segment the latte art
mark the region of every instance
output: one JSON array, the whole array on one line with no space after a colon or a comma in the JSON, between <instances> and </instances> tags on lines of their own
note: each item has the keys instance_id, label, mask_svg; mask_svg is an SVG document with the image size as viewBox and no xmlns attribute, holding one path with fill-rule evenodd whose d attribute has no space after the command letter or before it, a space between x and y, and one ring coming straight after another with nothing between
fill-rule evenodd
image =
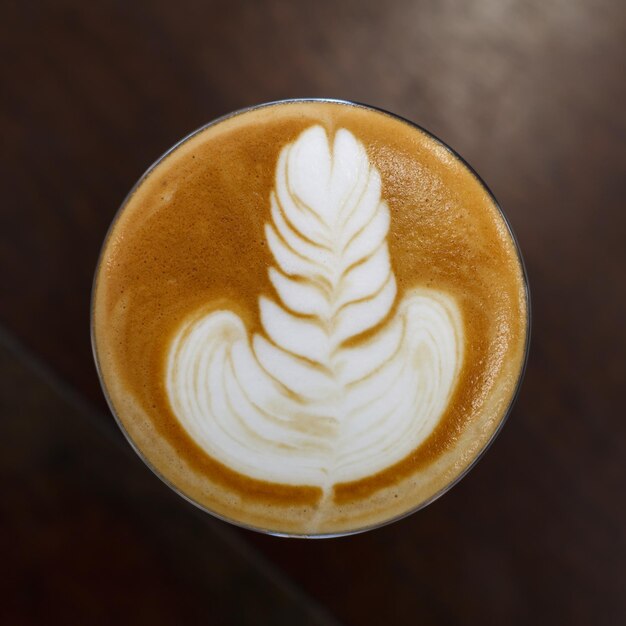
<instances>
[{"instance_id":1,"label":"latte art","mask_svg":"<svg viewBox=\"0 0 626 626\"><path fill-rule=\"evenodd\" d=\"M316 125L304 131L280 152L270 202L270 219L265 227L266 240L275 261L268 274L275 293L260 295L258 303L263 332L251 335L235 312L219 309L185 323L175 337L167 357L166 390L175 415L194 440L211 456L240 473L269 482L314 485L327 489L336 483L353 481L376 473L403 459L432 433L447 405L463 361L463 333L461 315L453 298L440 291L413 288L399 301L387 243L390 220L389 209L381 195L381 174L370 163L364 146L346 129L337 130L331 147L325 129Z\"/></svg>"},{"instance_id":2,"label":"latte art","mask_svg":"<svg viewBox=\"0 0 626 626\"><path fill-rule=\"evenodd\" d=\"M363 531L418 509L447 489L464 474L494 437L506 415L521 374L527 338L528 312L523 271L513 237L490 193L465 163L428 133L389 114L360 105L322 101L294 101L260 106L225 117L189 136L157 162L132 190L109 231L96 272L92 312L94 351L105 393L122 429L149 466L182 495L210 513L251 528L282 534L323 536Z\"/></svg>"}]
</instances>

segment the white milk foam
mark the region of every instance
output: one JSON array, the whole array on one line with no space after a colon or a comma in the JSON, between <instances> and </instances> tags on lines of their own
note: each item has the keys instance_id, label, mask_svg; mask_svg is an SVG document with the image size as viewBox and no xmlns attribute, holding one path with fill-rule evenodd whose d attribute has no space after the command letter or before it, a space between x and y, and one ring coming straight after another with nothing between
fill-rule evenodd
<instances>
[{"instance_id":1,"label":"white milk foam","mask_svg":"<svg viewBox=\"0 0 626 626\"><path fill-rule=\"evenodd\" d=\"M390 222L389 206L381 199L381 176L369 162L364 146L345 128L336 133L332 148L324 128L313 125L281 151L276 168L275 189L270 198L271 218L264 231L275 262L268 273L276 294L259 296L259 308L263 331L251 337L239 316L228 310L218 310L183 325L170 346L167 361L166 388L173 411L186 431L209 455L234 470L255 479L294 485L315 485L324 488L370 476L401 460L429 436L445 411L461 367L463 355L463 327L459 309L451 297L437 290L415 289L406 294L391 316L398 292L386 240ZM366 331L372 331L360 342L345 343Z\"/></svg>"}]
</instances>

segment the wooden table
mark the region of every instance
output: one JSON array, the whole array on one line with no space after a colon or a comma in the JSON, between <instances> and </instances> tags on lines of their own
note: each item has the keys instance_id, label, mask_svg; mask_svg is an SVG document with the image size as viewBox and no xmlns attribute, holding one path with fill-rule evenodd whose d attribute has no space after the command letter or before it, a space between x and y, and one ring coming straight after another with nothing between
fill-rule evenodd
<instances>
[{"instance_id":1,"label":"wooden table","mask_svg":"<svg viewBox=\"0 0 626 626\"><path fill-rule=\"evenodd\" d=\"M626 3L607 0L454 1L340 1L83 2L66 1L3 4L0 15L2 155L0 229L0 321L16 355L27 353L46 364L47 379L86 400L116 442L120 439L105 408L92 362L88 326L90 282L102 238L118 205L146 166L183 135L219 115L250 104L288 97L319 96L351 99L383 107L414 120L445 140L471 162L495 192L519 237L530 275L534 318L531 356L520 399L500 439L469 477L436 504L397 524L358 537L319 542L281 540L236 530L231 532L248 552L270 561L292 585L323 609L323 619L348 624L625 624L625 504L626 414L621 396L626 385L626 79ZM134 492L127 488L97 507L103 516L115 513L116 533L67 507L67 520L52 527L31 511L32 528L10 551L9 565L28 572L14 586L15 613L27 623L38 623L18 602L40 603L50 576L60 590L47 617L60 623L72 602L63 595L64 581L82 590L81 620L105 624L112 593L116 596L116 623L136 623L137 603L151 603L151 589L169 594L168 612L150 614L155 623L167 623L184 605L209 618L218 587L154 586L155 572L168 568L148 520L121 514ZM124 560L132 586L110 585L117 574L113 558L127 526L147 543L155 568ZM45 537L70 551L77 528L89 532L100 548L61 566L27 537ZM20 474L16 473L1 505L19 528ZM156 502L171 497L136 459L128 465L152 485ZM174 505L170 523L187 529L192 511L182 500ZM76 579L75 572L96 568L103 557L110 565L101 578ZM95 503L89 484L72 487L73 500ZM199 571L199 556L190 548L178 570ZM2 420L16 419L17 400L4 396ZM28 415L46 415L46 404L31 403ZM4 394L22 393L18 384L5 386ZM40 506L59 506L50 492ZM19 446L35 445L24 430ZM222 567L219 554L211 561L201 567ZM68 437L65 452L82 444ZM236 623L255 623L244 611ZM2 544L15 541L2 532Z\"/></svg>"}]
</instances>

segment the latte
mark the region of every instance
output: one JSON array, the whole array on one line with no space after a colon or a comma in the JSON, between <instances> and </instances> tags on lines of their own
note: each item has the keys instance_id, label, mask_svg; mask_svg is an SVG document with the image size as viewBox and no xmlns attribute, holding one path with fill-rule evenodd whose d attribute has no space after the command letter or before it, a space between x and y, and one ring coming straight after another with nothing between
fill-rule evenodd
<instances>
[{"instance_id":1,"label":"latte","mask_svg":"<svg viewBox=\"0 0 626 626\"><path fill-rule=\"evenodd\" d=\"M461 476L491 440L508 412L521 375L527 341L528 307L523 270L513 238L493 198L470 169L435 138L397 117L359 105L324 101L293 101L262 106L229 116L193 134L153 166L124 203L107 237L96 274L92 324L95 350L104 390L124 431L153 469L178 491L208 511L239 524L278 533L320 535L359 531L389 521L425 504Z\"/></svg>"}]
</instances>

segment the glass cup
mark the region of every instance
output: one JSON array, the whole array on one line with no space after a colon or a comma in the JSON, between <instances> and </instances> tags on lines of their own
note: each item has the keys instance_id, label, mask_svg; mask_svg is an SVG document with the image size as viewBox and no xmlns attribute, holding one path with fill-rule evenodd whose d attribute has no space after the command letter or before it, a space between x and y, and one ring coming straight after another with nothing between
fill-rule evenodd
<instances>
[{"instance_id":1,"label":"glass cup","mask_svg":"<svg viewBox=\"0 0 626 626\"><path fill-rule=\"evenodd\" d=\"M331 538L361 533L387 525L411 515L424 508L439 498L463 479L482 457L499 434L510 414L518 394L525 372L529 349L531 326L531 309L528 279L521 251L514 233L506 216L491 191L479 175L460 155L441 140L420 126L406 119L379 108L351 101L319 98L304 98L277 101L244 108L218 118L192 132L173 146L151 165L129 192L116 213L102 245L98 262L95 271L92 290L90 319L92 348L96 367L103 392L113 416L123 434L131 446L142 460L159 478L179 495L205 512L219 519L240 527L274 536L304 538ZM513 241L521 269L523 278L526 302L526 333L524 341L524 354L518 378L506 409L502 414L498 425L490 437L465 468L434 494L409 510L373 525L335 532L308 533L304 534L278 531L249 525L234 519L230 519L208 508L195 500L170 481L148 460L143 452L129 434L115 408L104 381L95 333L94 326L96 280L100 270L103 256L112 230L133 194L162 161L186 142L208 128L235 116L261 108L283 104L309 102L331 103L354 107L358 107L382 113L405 123L423 133L441 145L469 170L487 193L499 211Z\"/></svg>"}]
</instances>

